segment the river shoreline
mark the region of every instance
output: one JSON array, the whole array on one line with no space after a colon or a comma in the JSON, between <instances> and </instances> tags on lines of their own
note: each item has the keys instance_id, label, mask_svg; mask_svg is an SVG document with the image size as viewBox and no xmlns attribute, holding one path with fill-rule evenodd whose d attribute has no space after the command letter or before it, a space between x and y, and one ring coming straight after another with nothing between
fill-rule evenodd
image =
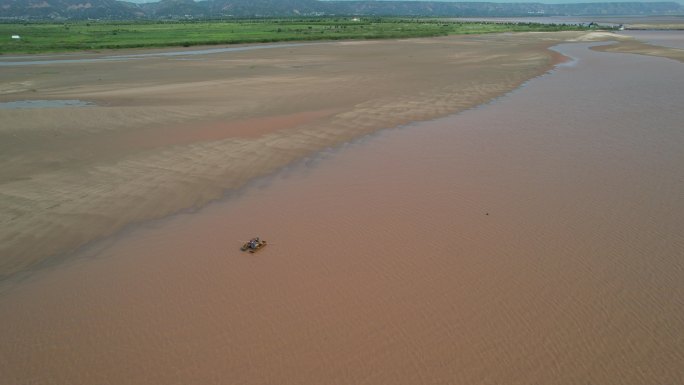
<instances>
[{"instance_id":1,"label":"river shoreline","mask_svg":"<svg viewBox=\"0 0 684 385\"><path fill-rule=\"evenodd\" d=\"M87 243L116 233L129 224L162 217L181 210L202 206L260 176L268 175L288 164L321 150L381 129L448 115L482 104L549 70L561 58L547 47L558 42L584 35L571 33L457 37L371 42L343 42L321 45L292 45L255 51L213 53L196 61L179 61L167 56L149 56L127 63L94 62L5 68L0 78L0 101L29 100L80 100L94 104L84 108L61 108L0 110L4 124L0 132L0 197L4 205L0 217L5 224L0 232L0 276L7 277L73 251Z\"/></svg>"}]
</instances>

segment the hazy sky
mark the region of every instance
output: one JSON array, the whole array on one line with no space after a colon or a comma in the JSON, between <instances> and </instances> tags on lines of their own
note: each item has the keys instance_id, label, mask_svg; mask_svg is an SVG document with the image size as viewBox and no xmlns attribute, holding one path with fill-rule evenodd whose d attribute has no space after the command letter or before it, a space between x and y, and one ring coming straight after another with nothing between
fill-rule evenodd
<instances>
[{"instance_id":1,"label":"hazy sky","mask_svg":"<svg viewBox=\"0 0 684 385\"><path fill-rule=\"evenodd\" d=\"M533 3L556 4L583 3L596 3L619 2L642 2L646 3L653 2L667 2L684 3L684 0L405 0L408 1L417 1L448 2L481 2L504 3ZM323 1L356 1L354 0L320 0ZM402 1L400 0L373 0L376 1Z\"/></svg>"},{"instance_id":2,"label":"hazy sky","mask_svg":"<svg viewBox=\"0 0 684 385\"><path fill-rule=\"evenodd\" d=\"M539 0L541 1L533 0L490 0L484 2L509 3L535 3L556 4L579 3L611 2L627 2L631 1L644 2L653 2L672 1L684 4L684 0ZM472 2L482 2L482 0L411 0L414 1L431 1ZM126 1L136 3L143 3L156 2L160 0L123 0ZM390 0L374 0L377 1L392 1ZM344 1L351 1L349 0L341 0Z\"/></svg>"}]
</instances>

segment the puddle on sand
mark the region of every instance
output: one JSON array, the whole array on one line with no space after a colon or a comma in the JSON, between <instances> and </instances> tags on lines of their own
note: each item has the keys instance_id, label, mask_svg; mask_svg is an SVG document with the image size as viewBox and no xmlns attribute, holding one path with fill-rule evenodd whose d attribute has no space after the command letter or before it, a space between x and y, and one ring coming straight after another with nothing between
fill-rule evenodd
<instances>
[{"instance_id":1,"label":"puddle on sand","mask_svg":"<svg viewBox=\"0 0 684 385\"><path fill-rule=\"evenodd\" d=\"M126 61L135 60L153 57L169 57L216 54L230 52L236 52L276 48L289 48L310 45L333 44L333 42L310 42L308 43L270 44L249 45L245 46L216 48L174 51L153 52L132 54L114 55L99 57L82 58L72 59L38 60L12 61L26 56L15 56L3 57L0 61L0 67L9 66L20 66L50 64L57 64L90 63L110 61ZM60 57L65 55L56 55Z\"/></svg>"},{"instance_id":2,"label":"puddle on sand","mask_svg":"<svg viewBox=\"0 0 684 385\"><path fill-rule=\"evenodd\" d=\"M78 107L94 106L96 104L80 100L22 100L20 101L13 101L0 103L0 109L26 109L49 108Z\"/></svg>"}]
</instances>

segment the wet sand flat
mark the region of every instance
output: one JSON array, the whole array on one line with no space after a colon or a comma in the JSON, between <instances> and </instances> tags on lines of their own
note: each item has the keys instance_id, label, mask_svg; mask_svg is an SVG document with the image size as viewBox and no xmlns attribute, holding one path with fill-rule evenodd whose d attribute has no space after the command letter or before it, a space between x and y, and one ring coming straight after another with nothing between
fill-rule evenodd
<instances>
[{"instance_id":1,"label":"wet sand flat","mask_svg":"<svg viewBox=\"0 0 684 385\"><path fill-rule=\"evenodd\" d=\"M592 48L599 51L621 53L636 54L659 57L664 57L679 61L684 63L684 32L665 32L661 31L653 32L646 33L629 33L634 36L626 35L628 38L621 38L611 44L597 46Z\"/></svg>"},{"instance_id":2,"label":"wet sand flat","mask_svg":"<svg viewBox=\"0 0 684 385\"><path fill-rule=\"evenodd\" d=\"M303 159L272 176L253 180L241 193L194 212L149 222L89 247L58 266L38 272L6 288L1 298L0 371L10 383L55 384L184 383L233 384L620 384L681 383L684 378L684 302L684 235L683 112L681 108L684 68L680 62L663 58L592 51L586 42L557 48L574 60L495 102L445 118L383 131ZM270 244L254 256L239 252L241 241L258 234Z\"/></svg>"},{"instance_id":3,"label":"wet sand flat","mask_svg":"<svg viewBox=\"0 0 684 385\"><path fill-rule=\"evenodd\" d=\"M185 209L200 207L256 177L266 175L306 155L374 131L467 109L508 91L549 69L558 56L545 48L563 40L578 37L576 33L475 36L404 40L271 45L259 50L231 51L208 49L192 55L182 52L155 51L51 55L32 58L34 65L15 65L32 60L25 57L0 57L0 103L30 100L77 100L96 105L80 108L0 109L0 278L43 266L93 240L111 235L128 225L163 216Z\"/></svg>"}]
</instances>

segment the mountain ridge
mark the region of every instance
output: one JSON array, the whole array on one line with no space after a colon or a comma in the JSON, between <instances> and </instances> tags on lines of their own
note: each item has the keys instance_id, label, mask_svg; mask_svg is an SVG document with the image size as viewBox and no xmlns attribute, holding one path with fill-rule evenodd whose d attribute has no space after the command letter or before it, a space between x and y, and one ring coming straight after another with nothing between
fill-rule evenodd
<instances>
[{"instance_id":1,"label":"mountain ridge","mask_svg":"<svg viewBox=\"0 0 684 385\"><path fill-rule=\"evenodd\" d=\"M72 20L99 19L109 20L203 18L291 17L306 16L390 16L413 17L476 17L565 16L684 15L684 6L675 2L621 2L556 4L534 3L454 2L441 1L330 1L308 0L208 0L197 2L190 0L163 0L147 3L137 3L115 0L0 0L0 19Z\"/></svg>"}]
</instances>

